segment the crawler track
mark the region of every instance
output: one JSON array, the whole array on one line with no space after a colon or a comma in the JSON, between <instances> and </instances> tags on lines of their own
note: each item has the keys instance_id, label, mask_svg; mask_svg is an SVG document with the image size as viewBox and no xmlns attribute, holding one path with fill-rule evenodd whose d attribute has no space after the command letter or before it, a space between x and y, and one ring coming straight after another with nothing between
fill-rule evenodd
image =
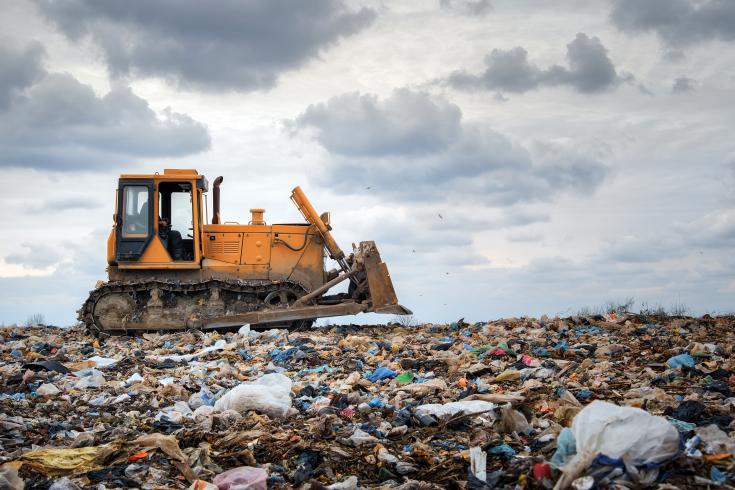
<instances>
[{"instance_id":1,"label":"crawler track","mask_svg":"<svg viewBox=\"0 0 735 490\"><path fill-rule=\"evenodd\" d=\"M200 282L173 282L156 280L108 282L94 290L78 312L78 319L85 324L91 334L126 334L149 331L176 331L194 328L201 328L207 319L211 318L276 308L285 308L307 292L303 286L294 282L274 282L258 280L249 281L212 279ZM291 328L306 327L311 321L297 321L285 325Z\"/></svg>"}]
</instances>

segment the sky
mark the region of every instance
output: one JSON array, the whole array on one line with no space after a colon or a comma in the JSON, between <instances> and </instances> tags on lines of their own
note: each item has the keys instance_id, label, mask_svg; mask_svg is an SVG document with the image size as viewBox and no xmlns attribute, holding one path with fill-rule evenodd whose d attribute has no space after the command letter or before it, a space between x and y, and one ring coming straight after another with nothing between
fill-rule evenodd
<instances>
[{"instance_id":1,"label":"sky","mask_svg":"<svg viewBox=\"0 0 735 490\"><path fill-rule=\"evenodd\" d=\"M3 183L0 201L0 323L11 324L41 313L48 324L71 325L89 290L106 277L105 245L112 223L116 182L120 173L150 173L168 168L196 168L210 179L223 174L222 213L224 220L246 221L251 207L265 207L267 222L293 222L301 217L289 200L290 190L300 184L319 211L330 210L336 239L345 249L362 240L375 240L390 270L401 303L421 322L474 321L521 315L571 315L583 308L634 297L636 307L684 305L694 314L735 312L735 136L735 3L730 0L210 0L127 0L22 0L0 3L0 168ZM389 316L365 315L359 321L389 321Z\"/></svg>"}]
</instances>

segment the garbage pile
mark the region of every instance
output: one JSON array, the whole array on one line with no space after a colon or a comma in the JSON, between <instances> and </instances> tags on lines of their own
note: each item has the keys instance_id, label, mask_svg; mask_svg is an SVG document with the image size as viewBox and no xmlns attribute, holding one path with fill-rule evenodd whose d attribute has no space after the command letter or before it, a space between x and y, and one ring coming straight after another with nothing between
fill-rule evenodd
<instances>
[{"instance_id":1,"label":"garbage pile","mask_svg":"<svg viewBox=\"0 0 735 490\"><path fill-rule=\"evenodd\" d=\"M448 325L328 326L301 332L281 330L252 331L247 325L236 332L189 332L95 339L78 328L0 328L0 488L128 488L229 489L301 488L324 489L386 488L419 489L444 488L682 488L732 485L735 474L735 363L735 317L678 318L612 314L563 318L515 318L470 324L461 320Z\"/></svg>"}]
</instances>

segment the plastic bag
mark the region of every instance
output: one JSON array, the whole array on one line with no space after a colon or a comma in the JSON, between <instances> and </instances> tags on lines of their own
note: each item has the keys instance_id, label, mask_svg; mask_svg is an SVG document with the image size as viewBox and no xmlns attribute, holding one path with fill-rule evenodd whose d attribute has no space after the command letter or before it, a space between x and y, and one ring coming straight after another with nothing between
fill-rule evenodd
<instances>
[{"instance_id":1,"label":"plastic bag","mask_svg":"<svg viewBox=\"0 0 735 490\"><path fill-rule=\"evenodd\" d=\"M93 362L97 369L104 369L115 365L118 361L118 359L102 357L100 356L94 356L87 360Z\"/></svg>"},{"instance_id":2,"label":"plastic bag","mask_svg":"<svg viewBox=\"0 0 735 490\"><path fill-rule=\"evenodd\" d=\"M566 428L562 428L557 438L557 448L550 461L552 466L557 469L561 468L576 452L576 443L572 429Z\"/></svg>"},{"instance_id":3,"label":"plastic bag","mask_svg":"<svg viewBox=\"0 0 735 490\"><path fill-rule=\"evenodd\" d=\"M231 409L244 413L250 410L255 410L266 414L272 417L285 417L291 406L291 399L290 395L292 383L289 378L279 373L269 373L252 382L245 382L235 387L220 398L214 405L216 411L220 412Z\"/></svg>"},{"instance_id":4,"label":"plastic bag","mask_svg":"<svg viewBox=\"0 0 735 490\"><path fill-rule=\"evenodd\" d=\"M102 372L96 369L92 368L76 372L75 375L81 378L75 383L74 388L78 389L97 388L105 384L105 378Z\"/></svg>"},{"instance_id":5,"label":"plastic bag","mask_svg":"<svg viewBox=\"0 0 735 490\"><path fill-rule=\"evenodd\" d=\"M47 490L80 490L80 487L73 482L67 477L63 477L55 481Z\"/></svg>"},{"instance_id":6,"label":"plastic bag","mask_svg":"<svg viewBox=\"0 0 735 490\"><path fill-rule=\"evenodd\" d=\"M226 471L218 475L214 478L213 483L221 490L228 490L231 488L254 490L266 490L267 486L266 482L268 477L267 473L264 469L247 466L243 466Z\"/></svg>"},{"instance_id":7,"label":"plastic bag","mask_svg":"<svg viewBox=\"0 0 735 490\"><path fill-rule=\"evenodd\" d=\"M497 406L492 403L478 400L468 401L464 401L453 402L442 404L429 404L418 406L415 411L419 415L432 415L441 418L450 417L462 413L468 415L486 412L492 412Z\"/></svg>"},{"instance_id":8,"label":"plastic bag","mask_svg":"<svg viewBox=\"0 0 735 490\"><path fill-rule=\"evenodd\" d=\"M56 386L50 383L44 383L37 388L36 393L40 396L52 396L56 395L61 392Z\"/></svg>"},{"instance_id":9,"label":"plastic bag","mask_svg":"<svg viewBox=\"0 0 735 490\"><path fill-rule=\"evenodd\" d=\"M326 487L329 490L353 490L357 488L358 484L358 478L353 475L347 478L342 482L332 484Z\"/></svg>"},{"instance_id":10,"label":"plastic bag","mask_svg":"<svg viewBox=\"0 0 735 490\"><path fill-rule=\"evenodd\" d=\"M182 401L178 401L172 406L165 407L156 415L155 420L165 419L165 420L179 424L186 418L190 419L194 417L192 410L186 402Z\"/></svg>"},{"instance_id":11,"label":"plastic bag","mask_svg":"<svg viewBox=\"0 0 735 490\"><path fill-rule=\"evenodd\" d=\"M379 367L372 372L365 375L366 379L374 383L384 379L392 378L396 376L397 372L390 369L386 367Z\"/></svg>"},{"instance_id":12,"label":"plastic bag","mask_svg":"<svg viewBox=\"0 0 735 490\"><path fill-rule=\"evenodd\" d=\"M558 484L560 488L565 488L581 474L599 454L615 459L624 458L627 463L636 466L661 463L677 455L679 451L679 431L663 417L654 416L641 409L616 405L601 401L594 401L579 412L573 420L571 429L575 439L577 452L562 468L563 475Z\"/></svg>"},{"instance_id":13,"label":"plastic bag","mask_svg":"<svg viewBox=\"0 0 735 490\"><path fill-rule=\"evenodd\" d=\"M145 379L137 372L132 375L125 381L123 385L127 387L137 383L141 382Z\"/></svg>"},{"instance_id":14,"label":"plastic bag","mask_svg":"<svg viewBox=\"0 0 735 490\"><path fill-rule=\"evenodd\" d=\"M356 428L352 435L347 440L354 446L359 446L367 444L374 444L378 442L377 438L362 430L358 428Z\"/></svg>"},{"instance_id":15,"label":"plastic bag","mask_svg":"<svg viewBox=\"0 0 735 490\"><path fill-rule=\"evenodd\" d=\"M678 368L684 366L692 369L695 365L695 360L691 355L687 354L681 354L676 356L672 357L667 360L666 365L671 368Z\"/></svg>"},{"instance_id":16,"label":"plastic bag","mask_svg":"<svg viewBox=\"0 0 735 490\"><path fill-rule=\"evenodd\" d=\"M214 396L206 386L203 384L199 392L191 395L189 399L189 405L193 411L204 405L214 405Z\"/></svg>"}]
</instances>

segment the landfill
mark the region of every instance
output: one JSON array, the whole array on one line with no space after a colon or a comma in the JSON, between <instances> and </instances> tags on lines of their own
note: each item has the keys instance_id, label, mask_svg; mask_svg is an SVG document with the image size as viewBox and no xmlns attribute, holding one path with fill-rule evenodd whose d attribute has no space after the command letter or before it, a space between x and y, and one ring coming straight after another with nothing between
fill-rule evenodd
<instances>
[{"instance_id":1,"label":"landfill","mask_svg":"<svg viewBox=\"0 0 735 490\"><path fill-rule=\"evenodd\" d=\"M241 329L232 332L189 331L94 338L79 327L0 327L0 489L140 488L214 489L499 488L732 488L735 483L735 363L735 316L707 316L697 318L630 314L608 314L550 318L510 318L472 324L461 320L448 324L328 325L302 331Z\"/></svg>"}]
</instances>

